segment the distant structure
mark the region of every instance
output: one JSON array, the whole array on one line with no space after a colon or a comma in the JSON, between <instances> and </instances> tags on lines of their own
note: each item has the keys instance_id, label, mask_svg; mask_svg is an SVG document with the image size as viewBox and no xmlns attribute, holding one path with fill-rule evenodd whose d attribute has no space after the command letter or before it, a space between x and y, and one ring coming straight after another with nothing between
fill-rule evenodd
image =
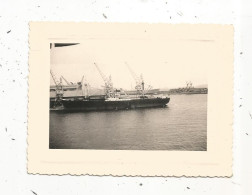
<instances>
[{"instance_id":1,"label":"distant structure","mask_svg":"<svg viewBox=\"0 0 252 195\"><path fill-rule=\"evenodd\" d=\"M186 84L186 89L191 90L189 89L194 88L191 81L187 81Z\"/></svg>"},{"instance_id":2,"label":"distant structure","mask_svg":"<svg viewBox=\"0 0 252 195\"><path fill-rule=\"evenodd\" d=\"M171 89L168 91L166 92L169 94L206 94L208 93L208 89L206 88L195 88L192 83L191 81L187 81L186 83L186 87L182 88L179 88Z\"/></svg>"}]
</instances>

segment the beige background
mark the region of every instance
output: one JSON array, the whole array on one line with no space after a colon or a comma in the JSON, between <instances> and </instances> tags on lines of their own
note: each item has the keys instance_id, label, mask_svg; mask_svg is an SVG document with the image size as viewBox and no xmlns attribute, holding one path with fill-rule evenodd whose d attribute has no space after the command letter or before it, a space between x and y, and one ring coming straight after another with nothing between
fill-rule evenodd
<instances>
[{"instance_id":1,"label":"beige background","mask_svg":"<svg viewBox=\"0 0 252 195\"><path fill-rule=\"evenodd\" d=\"M180 176L184 175L189 176L230 176L232 172L232 87L233 61L233 27L229 25L192 25L182 24L178 25L158 24L135 24L67 23L30 23L30 58L29 95L28 153L28 173L53 174L71 174L118 175L135 175L152 176L156 175L163 176ZM204 54L199 56L205 64L207 71L207 79L209 91L208 98L208 148L207 152L156 151L109 151L87 150L49 150L49 103L48 99L49 95L50 75L50 55L49 42L82 42L91 37L97 39L104 36L113 39L123 37L127 39L142 37L146 27L152 30L147 39L157 38L166 39L165 35L169 32L170 37L178 37L181 39L214 40L208 46ZM176 57L183 58L183 53ZM173 66L174 71L179 67ZM208 55L208 61L204 58Z\"/></svg>"},{"instance_id":2,"label":"beige background","mask_svg":"<svg viewBox=\"0 0 252 195\"><path fill-rule=\"evenodd\" d=\"M196 86L207 84L207 67L215 62L216 55L214 40L211 35L206 36L203 29L195 33L194 29L189 25L175 26L168 28L164 28L158 32L156 28L152 28L152 25L142 25L138 26L132 25L123 31L105 32L101 29L95 34L86 31L82 38L78 40L80 44L69 47L56 47L51 49L50 63L52 71L59 78L61 74L69 81L76 82L80 81L83 74L91 86L98 88L104 85L103 81L94 65L94 61L100 68L105 75L111 75L115 87L127 89L134 88L135 83L125 63L127 63L139 77L142 72L146 85L150 84L155 88L170 88L185 87L186 81L190 81ZM50 78L50 84L54 85L52 78ZM185 33L177 33L179 32L187 32ZM136 28L134 32L131 31Z\"/></svg>"}]
</instances>

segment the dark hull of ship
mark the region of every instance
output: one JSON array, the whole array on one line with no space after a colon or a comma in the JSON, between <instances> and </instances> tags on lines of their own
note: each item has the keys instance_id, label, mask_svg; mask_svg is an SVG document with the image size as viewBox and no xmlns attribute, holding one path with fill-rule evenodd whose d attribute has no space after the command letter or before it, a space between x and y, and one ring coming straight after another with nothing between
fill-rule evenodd
<instances>
[{"instance_id":1,"label":"dark hull of ship","mask_svg":"<svg viewBox=\"0 0 252 195\"><path fill-rule=\"evenodd\" d=\"M147 99L141 99L121 100L106 101L104 100L63 100L62 103L64 107L64 110L77 111L89 111L110 110L117 110L145 108L161 107L165 107L169 102L171 98L151 98Z\"/></svg>"},{"instance_id":2,"label":"dark hull of ship","mask_svg":"<svg viewBox=\"0 0 252 195\"><path fill-rule=\"evenodd\" d=\"M56 98L50 98L50 108L53 108L61 106L63 104L59 101L56 101Z\"/></svg>"}]
</instances>

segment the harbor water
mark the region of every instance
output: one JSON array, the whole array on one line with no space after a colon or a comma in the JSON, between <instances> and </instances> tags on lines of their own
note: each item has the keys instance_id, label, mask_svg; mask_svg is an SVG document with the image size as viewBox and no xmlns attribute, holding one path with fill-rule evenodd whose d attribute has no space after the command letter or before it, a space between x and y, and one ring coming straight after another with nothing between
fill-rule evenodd
<instances>
[{"instance_id":1,"label":"harbor water","mask_svg":"<svg viewBox=\"0 0 252 195\"><path fill-rule=\"evenodd\" d=\"M150 108L131 110L103 111L95 112L74 112L50 111L49 149L88 149L111 150L160 150L207 151L207 94L196 94L194 95L174 95L170 96L171 100L166 108Z\"/></svg>"}]
</instances>

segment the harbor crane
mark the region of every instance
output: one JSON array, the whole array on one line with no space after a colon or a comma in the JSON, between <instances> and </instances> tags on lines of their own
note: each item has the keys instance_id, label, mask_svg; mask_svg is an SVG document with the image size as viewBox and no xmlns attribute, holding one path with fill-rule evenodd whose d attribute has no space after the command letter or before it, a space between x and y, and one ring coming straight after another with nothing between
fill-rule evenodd
<instances>
[{"instance_id":1,"label":"harbor crane","mask_svg":"<svg viewBox=\"0 0 252 195\"><path fill-rule=\"evenodd\" d=\"M54 74L52 70L50 70L50 73L56 86L56 89L62 89L62 80L60 76L60 81L58 81L58 80Z\"/></svg>"},{"instance_id":2,"label":"harbor crane","mask_svg":"<svg viewBox=\"0 0 252 195\"><path fill-rule=\"evenodd\" d=\"M125 63L132 76L136 83L135 89L138 91L140 91L144 90L144 81L142 76L141 74L139 78L136 74L126 62Z\"/></svg>"},{"instance_id":3,"label":"harbor crane","mask_svg":"<svg viewBox=\"0 0 252 195\"><path fill-rule=\"evenodd\" d=\"M107 96L108 97L113 97L114 95L113 83L112 82L111 76L109 76L109 78L106 77L104 73L100 70L99 66L95 63L94 64L102 78L105 84L105 93Z\"/></svg>"},{"instance_id":4,"label":"harbor crane","mask_svg":"<svg viewBox=\"0 0 252 195\"><path fill-rule=\"evenodd\" d=\"M71 85L71 83L69 83L61 74L61 78L65 81L67 85Z\"/></svg>"},{"instance_id":5,"label":"harbor crane","mask_svg":"<svg viewBox=\"0 0 252 195\"><path fill-rule=\"evenodd\" d=\"M64 89L63 91L62 80L60 76L60 80L59 82L51 69L50 72L50 73L55 84L56 88L56 96L54 104L54 106L60 105L61 104L62 96L63 98Z\"/></svg>"},{"instance_id":6,"label":"harbor crane","mask_svg":"<svg viewBox=\"0 0 252 195\"><path fill-rule=\"evenodd\" d=\"M187 81L186 84L186 90L191 90L189 89L194 88L191 81Z\"/></svg>"},{"instance_id":7,"label":"harbor crane","mask_svg":"<svg viewBox=\"0 0 252 195\"><path fill-rule=\"evenodd\" d=\"M142 74L139 76L136 75L136 74L131 68L126 61L125 63L132 76L136 83L135 89L139 92L137 93L142 93L142 95L145 95L143 94L147 92L151 89L153 88L149 85L148 84L148 88L146 90L145 88L145 84Z\"/></svg>"}]
</instances>

